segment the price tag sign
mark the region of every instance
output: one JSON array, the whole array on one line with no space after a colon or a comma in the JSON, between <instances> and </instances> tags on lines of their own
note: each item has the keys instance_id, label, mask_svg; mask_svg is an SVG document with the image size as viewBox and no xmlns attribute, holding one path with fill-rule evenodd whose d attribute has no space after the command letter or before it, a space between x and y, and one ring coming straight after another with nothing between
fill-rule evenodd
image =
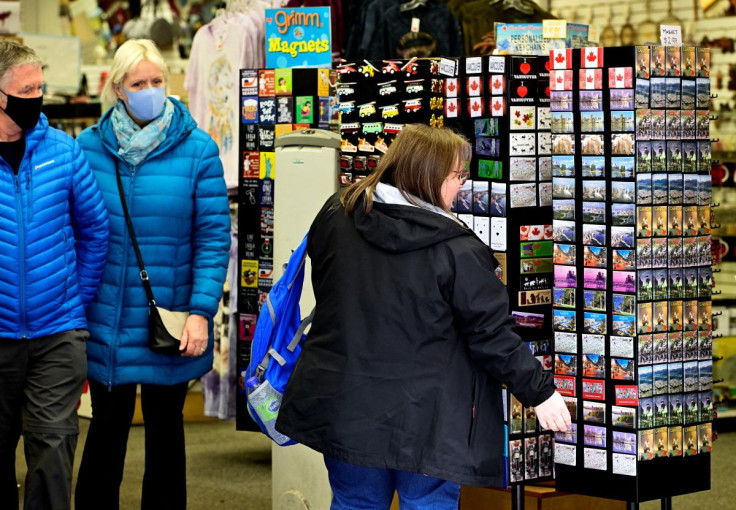
<instances>
[{"instance_id":1,"label":"price tag sign","mask_svg":"<svg viewBox=\"0 0 736 510\"><path fill-rule=\"evenodd\" d=\"M563 18L558 20L543 20L542 33L542 38L553 39L565 39L567 35L567 22Z\"/></svg>"},{"instance_id":2,"label":"price tag sign","mask_svg":"<svg viewBox=\"0 0 736 510\"><path fill-rule=\"evenodd\" d=\"M681 26L677 25L660 25L660 41L663 46L682 46L682 30Z\"/></svg>"}]
</instances>

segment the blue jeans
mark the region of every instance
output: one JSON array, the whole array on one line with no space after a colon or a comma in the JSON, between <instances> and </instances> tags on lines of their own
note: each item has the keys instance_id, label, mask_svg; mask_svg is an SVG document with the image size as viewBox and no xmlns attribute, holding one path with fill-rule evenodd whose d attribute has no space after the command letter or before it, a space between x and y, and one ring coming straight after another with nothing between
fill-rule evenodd
<instances>
[{"instance_id":1,"label":"blue jeans","mask_svg":"<svg viewBox=\"0 0 736 510\"><path fill-rule=\"evenodd\" d=\"M387 510L391 507L394 491L398 492L401 510L457 510L459 500L460 484L438 479L421 474L397 470L370 468L353 465L325 456L324 460L328 471L329 480L333 494L331 510Z\"/></svg>"}]
</instances>

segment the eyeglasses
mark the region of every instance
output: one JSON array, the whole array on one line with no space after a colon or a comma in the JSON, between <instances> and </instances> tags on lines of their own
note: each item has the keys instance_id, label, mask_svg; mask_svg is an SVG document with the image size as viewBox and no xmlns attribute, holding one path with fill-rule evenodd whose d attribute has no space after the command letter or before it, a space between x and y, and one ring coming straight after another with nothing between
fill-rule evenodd
<instances>
[{"instance_id":1,"label":"eyeglasses","mask_svg":"<svg viewBox=\"0 0 736 510\"><path fill-rule=\"evenodd\" d=\"M466 180L467 181L470 176L470 172L469 172L465 170L454 170L451 172L458 174L458 180L459 178L461 184L465 184Z\"/></svg>"}]
</instances>

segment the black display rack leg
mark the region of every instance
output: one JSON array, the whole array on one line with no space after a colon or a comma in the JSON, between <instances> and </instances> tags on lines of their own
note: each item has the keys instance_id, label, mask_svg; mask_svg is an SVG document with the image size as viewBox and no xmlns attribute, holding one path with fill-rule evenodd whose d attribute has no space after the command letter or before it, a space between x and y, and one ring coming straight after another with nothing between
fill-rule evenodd
<instances>
[{"instance_id":1,"label":"black display rack leg","mask_svg":"<svg viewBox=\"0 0 736 510\"><path fill-rule=\"evenodd\" d=\"M665 497L661 499L661 510L672 510L672 498L670 497Z\"/></svg>"},{"instance_id":2,"label":"black display rack leg","mask_svg":"<svg viewBox=\"0 0 736 510\"><path fill-rule=\"evenodd\" d=\"M512 489L511 510L524 510L525 506L525 492L523 484L514 485Z\"/></svg>"},{"instance_id":3,"label":"black display rack leg","mask_svg":"<svg viewBox=\"0 0 736 510\"><path fill-rule=\"evenodd\" d=\"M639 510L639 503L635 502L627 502L627 510Z\"/></svg>"}]
</instances>

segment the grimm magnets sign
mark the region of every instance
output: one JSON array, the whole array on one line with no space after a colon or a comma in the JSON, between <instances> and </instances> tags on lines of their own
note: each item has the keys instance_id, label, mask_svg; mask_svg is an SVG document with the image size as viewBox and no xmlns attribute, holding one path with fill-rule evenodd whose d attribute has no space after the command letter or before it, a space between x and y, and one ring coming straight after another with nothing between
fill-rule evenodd
<instances>
[{"instance_id":1,"label":"grimm magnets sign","mask_svg":"<svg viewBox=\"0 0 736 510\"><path fill-rule=\"evenodd\" d=\"M331 30L330 7L307 8L267 9L265 21L266 43L266 68L316 67L331 67Z\"/></svg>"}]
</instances>

